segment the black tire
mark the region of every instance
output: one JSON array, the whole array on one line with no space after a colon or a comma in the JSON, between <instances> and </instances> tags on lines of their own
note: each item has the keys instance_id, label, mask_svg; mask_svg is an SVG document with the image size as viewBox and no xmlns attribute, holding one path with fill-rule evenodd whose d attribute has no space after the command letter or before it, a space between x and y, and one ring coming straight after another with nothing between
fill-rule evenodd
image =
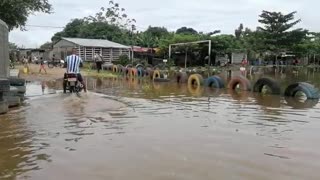
<instances>
[{"instance_id":1,"label":"black tire","mask_svg":"<svg viewBox=\"0 0 320 180\"><path fill-rule=\"evenodd\" d=\"M10 84L10 86L25 86L26 84L26 80L25 79L15 78L9 78Z\"/></svg>"},{"instance_id":2,"label":"black tire","mask_svg":"<svg viewBox=\"0 0 320 180\"><path fill-rule=\"evenodd\" d=\"M0 92L9 92L10 90L10 81L7 79L0 79Z\"/></svg>"},{"instance_id":3,"label":"black tire","mask_svg":"<svg viewBox=\"0 0 320 180\"><path fill-rule=\"evenodd\" d=\"M281 91L280 84L276 81L270 78L262 78L258 80L254 85L253 90L254 92L258 92L261 93L264 86L266 86L270 88L271 92L271 94L278 95L282 92Z\"/></svg>"},{"instance_id":4,"label":"black tire","mask_svg":"<svg viewBox=\"0 0 320 180\"><path fill-rule=\"evenodd\" d=\"M288 97L295 97L296 93L300 91L301 92L302 92L306 95L307 99L319 99L320 97L319 90L312 85L308 83L303 82L300 82L289 85L286 89L284 95Z\"/></svg>"}]
</instances>

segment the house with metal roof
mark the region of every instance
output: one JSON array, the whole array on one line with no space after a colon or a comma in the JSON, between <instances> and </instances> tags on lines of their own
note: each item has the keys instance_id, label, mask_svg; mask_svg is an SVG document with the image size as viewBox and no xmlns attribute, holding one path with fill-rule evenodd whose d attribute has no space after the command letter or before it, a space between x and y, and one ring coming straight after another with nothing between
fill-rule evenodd
<instances>
[{"instance_id":1,"label":"house with metal roof","mask_svg":"<svg viewBox=\"0 0 320 180\"><path fill-rule=\"evenodd\" d=\"M71 54L73 48L79 49L78 50L78 55L85 61L93 61L94 59L94 55L97 53L102 55L104 61L107 62L113 62L118 60L120 55L124 54L130 56L130 53L131 47L127 46L107 40L98 39L94 39L72 38L62 38L61 40L54 44L53 49L51 56L51 58L54 54L56 59L57 58L64 59L67 55Z\"/></svg>"}]
</instances>

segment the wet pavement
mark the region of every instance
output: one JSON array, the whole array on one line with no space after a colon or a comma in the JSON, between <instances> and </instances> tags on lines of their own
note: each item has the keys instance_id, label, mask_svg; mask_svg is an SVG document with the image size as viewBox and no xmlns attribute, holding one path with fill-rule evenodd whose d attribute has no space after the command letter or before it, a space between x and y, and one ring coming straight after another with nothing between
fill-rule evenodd
<instances>
[{"instance_id":1,"label":"wet pavement","mask_svg":"<svg viewBox=\"0 0 320 180\"><path fill-rule=\"evenodd\" d=\"M60 82L29 82L27 88L27 94L29 98L22 107L14 109L7 114L0 117L0 179L71 179L117 179L147 180L180 179L279 179L283 180L304 179L319 179L320 155L319 148L320 106L316 100L303 102L280 96L261 95L248 92L235 92L228 90L217 90L205 88L191 89L186 86L173 83L154 83L146 80L118 78L104 79L86 78L90 92L80 97L62 94ZM275 77L285 85L297 81L307 81L319 87L320 74L314 70L299 70L292 74L292 69L284 73L277 71L257 69L255 73L246 76L253 81L264 75Z\"/></svg>"}]
</instances>

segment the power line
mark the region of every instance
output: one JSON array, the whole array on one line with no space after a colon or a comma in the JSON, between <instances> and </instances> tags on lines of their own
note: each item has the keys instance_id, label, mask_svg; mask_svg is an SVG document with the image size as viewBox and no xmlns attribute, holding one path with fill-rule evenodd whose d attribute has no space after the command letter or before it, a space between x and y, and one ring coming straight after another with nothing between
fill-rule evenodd
<instances>
[{"instance_id":1,"label":"power line","mask_svg":"<svg viewBox=\"0 0 320 180\"><path fill-rule=\"evenodd\" d=\"M26 25L26 27L32 27L47 28L57 28L62 29L66 27L52 26L38 25ZM138 28L142 30L146 30L147 28L146 27L136 26L134 27Z\"/></svg>"},{"instance_id":2,"label":"power line","mask_svg":"<svg viewBox=\"0 0 320 180\"><path fill-rule=\"evenodd\" d=\"M56 28L59 29L57 28L62 29L65 27L51 26L37 25L25 25L28 27L33 27L46 28Z\"/></svg>"}]
</instances>

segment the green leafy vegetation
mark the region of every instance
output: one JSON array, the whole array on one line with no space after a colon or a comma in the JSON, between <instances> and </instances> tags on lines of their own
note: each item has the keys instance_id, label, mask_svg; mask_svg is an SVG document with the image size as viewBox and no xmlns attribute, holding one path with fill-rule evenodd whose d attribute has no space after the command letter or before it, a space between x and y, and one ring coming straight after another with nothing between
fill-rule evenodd
<instances>
[{"instance_id":1,"label":"green leafy vegetation","mask_svg":"<svg viewBox=\"0 0 320 180\"><path fill-rule=\"evenodd\" d=\"M169 59L169 52L168 48L170 44L190 42L202 40L211 40L212 45L211 59L217 55L225 56L233 52L243 52L248 54L251 59L259 57L266 57L274 59L282 53L287 52L292 52L299 57L308 57L314 54L320 54L320 33L310 32L308 30L294 27L302 21L295 18L296 11L286 14L279 12L262 11L257 20L260 23L258 29L249 29L242 23L235 29L234 34L221 34L220 30L214 29L208 32L200 32L190 27L182 27L173 32L168 31L165 27L158 27L150 26L144 31L137 31L136 26L136 20L128 15L125 10L120 4L113 1L106 1L106 3L96 14L84 18L72 19L61 32L56 33L52 38L52 42L48 42L40 47L45 49L49 48L63 37L104 39L131 46L140 46L150 48L157 48L156 53L156 57L160 59ZM8 24L10 29L19 27L24 28L26 20L30 13L37 12L52 13L52 7L47 0L30 0L26 1L16 0L4 0L0 2L0 17ZM173 55L170 60L170 64L175 64L175 60L184 58L185 54L189 57L196 60L196 63L200 63L207 62L208 54L208 44L187 44L182 46L174 47L173 51ZM128 59L123 56L120 60L121 64L129 63Z\"/></svg>"}]
</instances>

